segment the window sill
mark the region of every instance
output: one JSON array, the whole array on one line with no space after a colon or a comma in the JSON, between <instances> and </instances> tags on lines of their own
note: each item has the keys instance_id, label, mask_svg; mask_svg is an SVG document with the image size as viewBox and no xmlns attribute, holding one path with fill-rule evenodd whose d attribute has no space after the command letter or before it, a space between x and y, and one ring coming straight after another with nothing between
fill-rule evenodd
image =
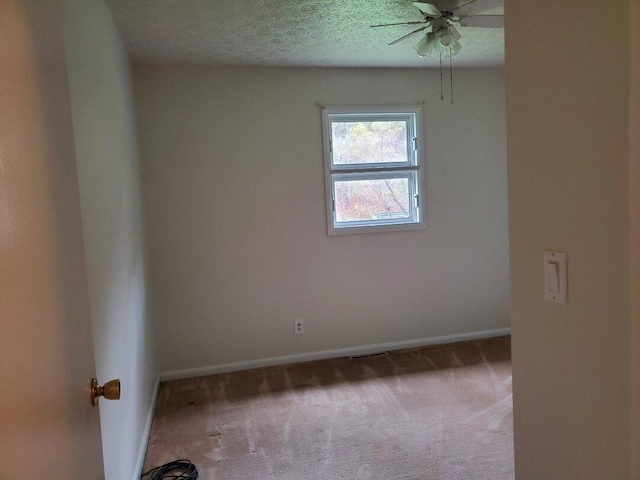
<instances>
[{"instance_id":1,"label":"window sill","mask_svg":"<svg viewBox=\"0 0 640 480\"><path fill-rule=\"evenodd\" d=\"M427 227L425 222L419 222L417 223L398 224L388 225L376 225L370 226L348 227L336 228L332 226L329 226L328 231L329 236L370 233L395 232L421 230L425 230Z\"/></svg>"}]
</instances>

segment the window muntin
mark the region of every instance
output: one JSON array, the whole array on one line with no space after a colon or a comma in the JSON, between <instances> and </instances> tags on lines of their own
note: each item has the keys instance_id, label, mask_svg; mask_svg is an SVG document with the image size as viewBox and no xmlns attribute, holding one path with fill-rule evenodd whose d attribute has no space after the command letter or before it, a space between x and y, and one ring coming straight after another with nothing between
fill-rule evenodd
<instances>
[{"instance_id":1,"label":"window muntin","mask_svg":"<svg viewBox=\"0 0 640 480\"><path fill-rule=\"evenodd\" d=\"M337 234L425 228L421 213L420 194L424 189L421 165L421 121L419 107L329 107L323 111L323 123L325 150L325 170L327 194L328 231L331 236Z\"/></svg>"}]
</instances>

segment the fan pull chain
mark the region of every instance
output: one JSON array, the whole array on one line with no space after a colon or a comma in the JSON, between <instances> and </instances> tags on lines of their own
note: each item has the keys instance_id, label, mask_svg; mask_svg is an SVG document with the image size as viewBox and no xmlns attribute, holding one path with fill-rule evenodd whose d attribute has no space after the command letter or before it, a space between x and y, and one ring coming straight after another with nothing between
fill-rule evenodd
<instances>
[{"instance_id":1,"label":"fan pull chain","mask_svg":"<svg viewBox=\"0 0 640 480\"><path fill-rule=\"evenodd\" d=\"M450 81L451 101L451 105L454 105L454 99L453 80L452 60L452 54L450 51L450 57L449 55L450 63Z\"/></svg>"},{"instance_id":2,"label":"fan pull chain","mask_svg":"<svg viewBox=\"0 0 640 480\"><path fill-rule=\"evenodd\" d=\"M445 100L444 99L443 92L443 81L442 62L442 52L440 52L440 72L441 90L441 101Z\"/></svg>"}]
</instances>

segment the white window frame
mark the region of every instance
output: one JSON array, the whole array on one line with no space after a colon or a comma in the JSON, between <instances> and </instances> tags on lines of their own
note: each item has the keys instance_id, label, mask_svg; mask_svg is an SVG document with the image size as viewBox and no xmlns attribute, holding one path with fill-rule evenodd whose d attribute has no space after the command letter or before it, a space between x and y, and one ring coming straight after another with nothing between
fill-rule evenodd
<instances>
[{"instance_id":1,"label":"white window frame","mask_svg":"<svg viewBox=\"0 0 640 480\"><path fill-rule=\"evenodd\" d=\"M422 108L416 105L402 106L355 106L325 107L322 112L323 143L324 151L327 224L328 235L335 235L397 231L426 229L425 214L425 176ZM334 164L333 159L331 122L343 120L347 117L362 121L390 119L407 121L408 162L394 163L348 164ZM409 218L378 220L373 220L363 225L363 221L351 222L337 222L335 207L335 181L359 179L365 180L374 178L409 178L409 196L414 199Z\"/></svg>"}]
</instances>

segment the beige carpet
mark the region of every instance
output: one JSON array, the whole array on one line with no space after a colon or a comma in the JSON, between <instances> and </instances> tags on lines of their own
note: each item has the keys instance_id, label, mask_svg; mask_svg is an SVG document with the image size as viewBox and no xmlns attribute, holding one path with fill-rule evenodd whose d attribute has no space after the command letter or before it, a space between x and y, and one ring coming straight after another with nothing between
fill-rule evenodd
<instances>
[{"instance_id":1,"label":"beige carpet","mask_svg":"<svg viewBox=\"0 0 640 480\"><path fill-rule=\"evenodd\" d=\"M288 479L441 479L498 480L514 478L510 346L510 337L396 351L384 356L353 360L343 358L268 368L162 383L145 463L145 470L179 458L187 458L195 463L203 479Z\"/></svg>"}]
</instances>

